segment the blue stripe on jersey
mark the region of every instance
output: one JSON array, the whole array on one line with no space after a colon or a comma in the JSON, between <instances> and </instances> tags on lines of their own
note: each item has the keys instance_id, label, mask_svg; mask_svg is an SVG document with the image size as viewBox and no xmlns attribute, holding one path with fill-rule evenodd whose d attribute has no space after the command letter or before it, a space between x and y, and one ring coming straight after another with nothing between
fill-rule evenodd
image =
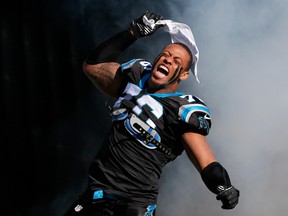
<instances>
[{"instance_id":1,"label":"blue stripe on jersey","mask_svg":"<svg viewBox=\"0 0 288 216\"><path fill-rule=\"evenodd\" d=\"M123 113L116 115L112 115L112 121L117 121L125 119L128 115L127 113Z\"/></svg>"},{"instance_id":2,"label":"blue stripe on jersey","mask_svg":"<svg viewBox=\"0 0 288 216\"><path fill-rule=\"evenodd\" d=\"M210 113L207 107L203 105L199 104L188 104L190 105L185 105L180 108L180 113L179 111L180 117L180 119L184 121L188 122L191 115L195 112L199 111L202 112L207 113L210 117ZM189 118L187 118L188 116Z\"/></svg>"},{"instance_id":3,"label":"blue stripe on jersey","mask_svg":"<svg viewBox=\"0 0 288 216\"><path fill-rule=\"evenodd\" d=\"M132 67L133 64L138 60L140 59L138 57L137 59L133 59L127 62L122 64L120 67L121 67L121 71L126 70L128 68Z\"/></svg>"},{"instance_id":4,"label":"blue stripe on jersey","mask_svg":"<svg viewBox=\"0 0 288 216\"><path fill-rule=\"evenodd\" d=\"M147 211L142 215L145 216L153 216L156 209L156 205L151 205L147 206L146 210L147 208Z\"/></svg>"},{"instance_id":5,"label":"blue stripe on jersey","mask_svg":"<svg viewBox=\"0 0 288 216\"><path fill-rule=\"evenodd\" d=\"M160 94L154 93L156 94L150 94L150 95L160 98L168 97L173 96L180 96L184 94L185 93L179 92L176 92L172 93L164 93Z\"/></svg>"},{"instance_id":6,"label":"blue stripe on jersey","mask_svg":"<svg viewBox=\"0 0 288 216\"><path fill-rule=\"evenodd\" d=\"M139 83L139 87L143 89L147 80L148 80L151 75L150 73L149 73L145 75L140 79Z\"/></svg>"}]
</instances>

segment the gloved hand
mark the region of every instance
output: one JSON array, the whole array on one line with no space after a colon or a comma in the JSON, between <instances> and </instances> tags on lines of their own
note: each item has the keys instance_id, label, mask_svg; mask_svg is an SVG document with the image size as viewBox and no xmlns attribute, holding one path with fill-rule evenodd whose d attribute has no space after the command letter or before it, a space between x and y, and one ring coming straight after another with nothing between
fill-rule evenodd
<instances>
[{"instance_id":1,"label":"gloved hand","mask_svg":"<svg viewBox=\"0 0 288 216\"><path fill-rule=\"evenodd\" d=\"M222 206L223 209L233 209L238 204L240 193L235 187L231 185L232 186L226 187L228 186L218 186L217 190L218 188L219 193L216 197L217 200L221 200L223 205Z\"/></svg>"},{"instance_id":2,"label":"gloved hand","mask_svg":"<svg viewBox=\"0 0 288 216\"><path fill-rule=\"evenodd\" d=\"M132 33L132 34L138 38L151 35L156 32L156 30L161 26L159 25L158 25L153 28L152 28L144 23L143 21L143 17L146 16L148 20L154 20L154 23L163 18L163 16L158 15L148 11L146 11L146 12L136 19L131 22L129 29Z\"/></svg>"}]
</instances>

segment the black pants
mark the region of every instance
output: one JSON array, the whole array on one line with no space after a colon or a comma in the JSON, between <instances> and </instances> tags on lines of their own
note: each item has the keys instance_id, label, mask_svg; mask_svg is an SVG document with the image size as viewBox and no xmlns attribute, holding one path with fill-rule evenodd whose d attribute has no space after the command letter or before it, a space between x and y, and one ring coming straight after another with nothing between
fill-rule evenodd
<instances>
[{"instance_id":1,"label":"black pants","mask_svg":"<svg viewBox=\"0 0 288 216\"><path fill-rule=\"evenodd\" d=\"M145 206L138 203L134 203L126 200L120 200L108 198L92 199L86 196L80 196L78 200L77 199L63 216L156 216L156 205L147 205Z\"/></svg>"}]
</instances>

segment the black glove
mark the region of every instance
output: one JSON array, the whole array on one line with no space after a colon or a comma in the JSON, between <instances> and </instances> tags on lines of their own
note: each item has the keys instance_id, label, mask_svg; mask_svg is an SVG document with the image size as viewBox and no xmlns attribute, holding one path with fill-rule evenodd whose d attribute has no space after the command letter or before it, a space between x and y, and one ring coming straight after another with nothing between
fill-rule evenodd
<instances>
[{"instance_id":1,"label":"black glove","mask_svg":"<svg viewBox=\"0 0 288 216\"><path fill-rule=\"evenodd\" d=\"M218 186L218 191L220 192L216 197L217 200L221 200L223 204L222 207L224 209L231 209L235 208L235 207L238 203L239 198L240 194L239 190L238 190L233 186L228 186L230 187L224 186Z\"/></svg>"},{"instance_id":2,"label":"black glove","mask_svg":"<svg viewBox=\"0 0 288 216\"><path fill-rule=\"evenodd\" d=\"M161 26L159 25L158 25L153 28L152 28L144 23L143 21L143 17L145 14L148 19L149 20L153 19L155 24L158 20L159 20L163 18L162 16L154 14L155 13L149 12L147 10L147 12L143 14L138 18L132 21L130 25L129 30L138 38L151 35L156 32L156 30Z\"/></svg>"}]
</instances>

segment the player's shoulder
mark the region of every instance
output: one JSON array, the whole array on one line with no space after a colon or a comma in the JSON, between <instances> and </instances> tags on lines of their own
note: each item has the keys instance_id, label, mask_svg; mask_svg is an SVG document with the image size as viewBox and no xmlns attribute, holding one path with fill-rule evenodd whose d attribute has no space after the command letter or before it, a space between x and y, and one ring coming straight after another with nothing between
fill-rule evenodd
<instances>
[{"instance_id":1,"label":"player's shoulder","mask_svg":"<svg viewBox=\"0 0 288 216\"><path fill-rule=\"evenodd\" d=\"M189 94L181 93L183 94L179 95L179 99L178 99L181 107L182 106L196 106L198 105L202 106L207 107L206 103L200 98L198 96Z\"/></svg>"},{"instance_id":2,"label":"player's shoulder","mask_svg":"<svg viewBox=\"0 0 288 216\"><path fill-rule=\"evenodd\" d=\"M193 114L194 113L202 113L206 115L206 114L210 116L210 112L206 104L203 100L196 96L195 95L187 94L181 92L177 92L177 93L164 94L163 98L166 100L165 104L171 107L174 107L174 109L178 110L178 114L180 118L180 119L184 120L184 116L188 115L189 116ZM158 97L160 97L159 94Z\"/></svg>"},{"instance_id":3,"label":"player's shoulder","mask_svg":"<svg viewBox=\"0 0 288 216\"><path fill-rule=\"evenodd\" d=\"M207 114L210 116L210 112L205 102L200 98L194 95L188 94L183 94L179 96L179 116L182 116L189 113L189 115L193 114L195 112Z\"/></svg>"},{"instance_id":4,"label":"player's shoulder","mask_svg":"<svg viewBox=\"0 0 288 216\"><path fill-rule=\"evenodd\" d=\"M187 123L193 130L195 132L199 133L203 135L208 135L211 125L211 115L209 110L204 101L198 97L194 95L185 94L180 96L179 97L181 101L178 111L178 116L181 121Z\"/></svg>"},{"instance_id":5,"label":"player's shoulder","mask_svg":"<svg viewBox=\"0 0 288 216\"><path fill-rule=\"evenodd\" d=\"M163 100L167 100L167 102L165 102L171 106L175 106L173 107L178 108L184 106L196 106L198 105L207 107L204 101L198 97L194 95L188 94L181 92L177 92L173 93L155 94L154 94L155 96L163 98Z\"/></svg>"},{"instance_id":6,"label":"player's shoulder","mask_svg":"<svg viewBox=\"0 0 288 216\"><path fill-rule=\"evenodd\" d=\"M120 66L120 70L128 77L128 81L135 84L141 88L143 88L149 77L150 77L152 68L152 64L144 59L138 58L136 58L124 63Z\"/></svg>"},{"instance_id":7,"label":"player's shoulder","mask_svg":"<svg viewBox=\"0 0 288 216\"><path fill-rule=\"evenodd\" d=\"M122 64L121 64L120 68L122 72L127 74L134 71L140 72L147 71L151 71L152 67L152 64L148 61L144 59L140 58L136 58L129 61Z\"/></svg>"}]
</instances>

